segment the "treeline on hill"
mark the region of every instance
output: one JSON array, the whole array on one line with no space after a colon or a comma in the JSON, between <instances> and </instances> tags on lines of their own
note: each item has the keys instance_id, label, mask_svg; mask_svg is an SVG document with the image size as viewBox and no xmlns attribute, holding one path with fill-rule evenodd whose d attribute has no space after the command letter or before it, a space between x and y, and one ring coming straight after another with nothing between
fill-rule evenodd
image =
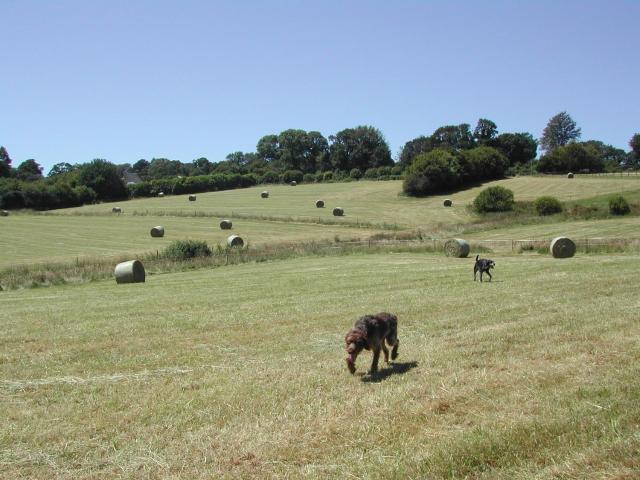
<instances>
[{"instance_id":1,"label":"treeline on hill","mask_svg":"<svg viewBox=\"0 0 640 480\"><path fill-rule=\"evenodd\" d=\"M44 178L40 165L32 158L14 168L7 150L0 146L0 208L7 209L29 208L39 210L69 207L90 203L134 197L154 196L161 192L168 194L181 194L249 187L261 183L353 181L362 178L383 180L404 178L404 190L408 195L422 196L512 174L618 171L640 167L640 134L635 134L629 143L632 150L628 153L599 141L578 142L580 130L565 111L549 120L539 143L545 154L536 161L538 142L530 133L499 133L495 122L481 118L472 132L469 124L449 125L438 128L429 136L420 136L404 144L395 164L388 145L380 131L370 126L348 128L326 138L320 132L291 129L259 138L255 152L233 152L222 161L212 162L203 157L188 163L164 158L142 159L132 164L116 165L100 158L84 164L57 163Z\"/></svg>"}]
</instances>

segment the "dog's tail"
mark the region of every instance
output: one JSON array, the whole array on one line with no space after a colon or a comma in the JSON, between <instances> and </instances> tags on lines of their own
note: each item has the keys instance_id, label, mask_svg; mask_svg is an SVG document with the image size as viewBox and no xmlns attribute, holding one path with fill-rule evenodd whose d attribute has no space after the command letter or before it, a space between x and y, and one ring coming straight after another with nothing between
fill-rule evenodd
<instances>
[{"instance_id":1,"label":"dog's tail","mask_svg":"<svg viewBox=\"0 0 640 480\"><path fill-rule=\"evenodd\" d=\"M476 257L476 262L477 262L479 258L479 253Z\"/></svg>"}]
</instances>

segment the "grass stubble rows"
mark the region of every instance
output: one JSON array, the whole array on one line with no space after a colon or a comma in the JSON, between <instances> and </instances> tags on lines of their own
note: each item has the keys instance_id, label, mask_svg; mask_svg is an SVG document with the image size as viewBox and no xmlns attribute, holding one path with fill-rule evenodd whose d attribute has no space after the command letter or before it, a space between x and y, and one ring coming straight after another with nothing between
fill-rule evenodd
<instances>
[{"instance_id":1,"label":"grass stubble rows","mask_svg":"<svg viewBox=\"0 0 640 480\"><path fill-rule=\"evenodd\" d=\"M472 259L453 259L427 253L384 253L331 257L311 257L151 276L145 284L118 285L109 280L77 286L8 291L0 295L0 477L5 478L510 478L568 479L637 478L640 467L640 358L637 285L640 255L580 255L567 260L521 255L498 255L493 283L472 282ZM364 375L371 355L359 357L357 375L349 376L344 361L343 336L359 315L386 309L399 315L401 347L398 362L375 377Z\"/></svg>"}]
</instances>

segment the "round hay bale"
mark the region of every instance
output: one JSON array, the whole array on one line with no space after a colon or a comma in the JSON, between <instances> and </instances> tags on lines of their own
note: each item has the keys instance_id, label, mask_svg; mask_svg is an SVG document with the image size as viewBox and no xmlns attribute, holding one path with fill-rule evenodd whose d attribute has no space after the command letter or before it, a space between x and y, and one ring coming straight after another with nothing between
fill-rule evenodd
<instances>
[{"instance_id":1,"label":"round hay bale","mask_svg":"<svg viewBox=\"0 0 640 480\"><path fill-rule=\"evenodd\" d=\"M120 207L113 207L112 209L112 213L116 213L120 214L123 213L123 209Z\"/></svg>"},{"instance_id":2,"label":"round hay bale","mask_svg":"<svg viewBox=\"0 0 640 480\"><path fill-rule=\"evenodd\" d=\"M0 210L0 216L5 216L3 217L9 216L9 211L5 210Z\"/></svg>"},{"instance_id":3,"label":"round hay bale","mask_svg":"<svg viewBox=\"0 0 640 480\"><path fill-rule=\"evenodd\" d=\"M571 172L570 171L567 175L567 178L571 179L574 178L574 174Z\"/></svg>"},{"instance_id":4,"label":"round hay bale","mask_svg":"<svg viewBox=\"0 0 640 480\"><path fill-rule=\"evenodd\" d=\"M264 191L262 192L261 193L261 198L267 198L269 197L269 193L268 191Z\"/></svg>"},{"instance_id":5,"label":"round hay bale","mask_svg":"<svg viewBox=\"0 0 640 480\"><path fill-rule=\"evenodd\" d=\"M240 236L236 235L232 235L228 237L227 242L228 246L233 247L241 247L245 244L243 240Z\"/></svg>"},{"instance_id":6,"label":"round hay bale","mask_svg":"<svg viewBox=\"0 0 640 480\"><path fill-rule=\"evenodd\" d=\"M297 184L297 182L295 181L291 181L290 184L292 186L296 186Z\"/></svg>"},{"instance_id":7,"label":"round hay bale","mask_svg":"<svg viewBox=\"0 0 640 480\"><path fill-rule=\"evenodd\" d=\"M157 237L155 238L163 237L165 232L165 230L163 226L156 226L151 229L150 233L151 237Z\"/></svg>"},{"instance_id":8,"label":"round hay bale","mask_svg":"<svg viewBox=\"0 0 640 480\"><path fill-rule=\"evenodd\" d=\"M344 211L343 208L339 207L335 207L333 210L333 215L336 216L342 216L344 215Z\"/></svg>"},{"instance_id":9,"label":"round hay bale","mask_svg":"<svg viewBox=\"0 0 640 480\"><path fill-rule=\"evenodd\" d=\"M141 283L145 282L145 270L143 264L138 260L133 260L120 263L115 267L115 276L117 284L124 283Z\"/></svg>"},{"instance_id":10,"label":"round hay bale","mask_svg":"<svg viewBox=\"0 0 640 480\"><path fill-rule=\"evenodd\" d=\"M158 195L158 197L164 197L164 192L159 192Z\"/></svg>"},{"instance_id":11,"label":"round hay bale","mask_svg":"<svg viewBox=\"0 0 640 480\"><path fill-rule=\"evenodd\" d=\"M196 201L196 195L189 195L189 201Z\"/></svg>"},{"instance_id":12,"label":"round hay bale","mask_svg":"<svg viewBox=\"0 0 640 480\"><path fill-rule=\"evenodd\" d=\"M445 199L443 203L444 207L452 207L452 200L448 199Z\"/></svg>"},{"instance_id":13,"label":"round hay bale","mask_svg":"<svg viewBox=\"0 0 640 480\"><path fill-rule=\"evenodd\" d=\"M466 258L470 251L470 247L467 241L463 239L451 239L444 243L444 249L446 256L460 258Z\"/></svg>"},{"instance_id":14,"label":"round hay bale","mask_svg":"<svg viewBox=\"0 0 640 480\"><path fill-rule=\"evenodd\" d=\"M317 200L315 204L317 208L324 208L325 204L324 206L324 201L322 200Z\"/></svg>"},{"instance_id":15,"label":"round hay bale","mask_svg":"<svg viewBox=\"0 0 640 480\"><path fill-rule=\"evenodd\" d=\"M566 237L557 237L552 240L550 247L550 252L554 258L568 258L573 257L576 251L576 246L574 242L570 239Z\"/></svg>"},{"instance_id":16,"label":"round hay bale","mask_svg":"<svg viewBox=\"0 0 640 480\"><path fill-rule=\"evenodd\" d=\"M232 223L230 220L226 219L225 219L220 222L220 228L223 229L231 229L232 227Z\"/></svg>"}]
</instances>

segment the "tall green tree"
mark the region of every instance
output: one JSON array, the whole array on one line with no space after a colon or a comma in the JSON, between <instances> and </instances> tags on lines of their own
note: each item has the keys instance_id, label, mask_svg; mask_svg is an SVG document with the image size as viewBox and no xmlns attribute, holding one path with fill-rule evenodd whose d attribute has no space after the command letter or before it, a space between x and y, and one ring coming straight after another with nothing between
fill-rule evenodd
<instances>
[{"instance_id":1,"label":"tall green tree","mask_svg":"<svg viewBox=\"0 0 640 480\"><path fill-rule=\"evenodd\" d=\"M629 141L629 145L631 149L629 153L629 161L628 168L636 169L640 168L640 133L635 133Z\"/></svg>"},{"instance_id":2,"label":"tall green tree","mask_svg":"<svg viewBox=\"0 0 640 480\"><path fill-rule=\"evenodd\" d=\"M150 178L157 179L177 176L183 174L184 172L183 166L181 162L176 160L171 160L164 158L155 158L151 160L148 169L148 174Z\"/></svg>"},{"instance_id":3,"label":"tall green tree","mask_svg":"<svg viewBox=\"0 0 640 480\"><path fill-rule=\"evenodd\" d=\"M331 163L333 167L339 170L346 171L356 168L363 172L370 168L375 168L383 166L393 166L393 162L388 144L379 130L371 126L357 126L359 127L345 129L339 132L334 136L329 137L331 144L329 148Z\"/></svg>"},{"instance_id":4,"label":"tall green tree","mask_svg":"<svg viewBox=\"0 0 640 480\"><path fill-rule=\"evenodd\" d=\"M66 162L61 162L63 163L58 163L53 166L47 175L48 177L52 177L65 174L74 171L76 167Z\"/></svg>"},{"instance_id":5,"label":"tall green tree","mask_svg":"<svg viewBox=\"0 0 640 480\"><path fill-rule=\"evenodd\" d=\"M480 144L486 144L496 137L498 133L497 125L492 121L488 119L480 118L478 121L473 133L474 139Z\"/></svg>"},{"instance_id":6,"label":"tall green tree","mask_svg":"<svg viewBox=\"0 0 640 480\"><path fill-rule=\"evenodd\" d=\"M399 165L404 169L408 168L416 157L421 154L430 152L434 147L430 137L420 136L405 143L400 153L398 160Z\"/></svg>"},{"instance_id":7,"label":"tall green tree","mask_svg":"<svg viewBox=\"0 0 640 480\"><path fill-rule=\"evenodd\" d=\"M208 159L204 157L199 158L192 161L192 175L206 175L210 173L213 167L213 165Z\"/></svg>"},{"instance_id":8,"label":"tall green tree","mask_svg":"<svg viewBox=\"0 0 640 480\"><path fill-rule=\"evenodd\" d=\"M5 177L11 177L11 165L12 161L5 147L0 145L0 178Z\"/></svg>"},{"instance_id":9,"label":"tall green tree","mask_svg":"<svg viewBox=\"0 0 640 480\"><path fill-rule=\"evenodd\" d=\"M545 152L549 153L559 147L565 146L570 142L579 139L581 135L581 130L576 123L566 111L563 111L551 118L546 126L540 139L540 145Z\"/></svg>"},{"instance_id":10,"label":"tall green tree","mask_svg":"<svg viewBox=\"0 0 640 480\"><path fill-rule=\"evenodd\" d=\"M132 165L132 170L137 173L141 178L145 179L148 175L148 170L150 163L150 162L145 159L140 159Z\"/></svg>"},{"instance_id":11,"label":"tall green tree","mask_svg":"<svg viewBox=\"0 0 640 480\"><path fill-rule=\"evenodd\" d=\"M103 159L94 159L91 163L81 165L78 169L78 184L85 186L93 190L96 194L99 200L115 200L127 197L127 191L125 186L117 171L116 165Z\"/></svg>"},{"instance_id":12,"label":"tall green tree","mask_svg":"<svg viewBox=\"0 0 640 480\"><path fill-rule=\"evenodd\" d=\"M16 177L21 180L28 181L34 181L42 178L42 167L33 159L28 159L21 163L16 169Z\"/></svg>"},{"instance_id":13,"label":"tall green tree","mask_svg":"<svg viewBox=\"0 0 640 480\"><path fill-rule=\"evenodd\" d=\"M573 142L564 146L558 147L549 153L542 156L537 163L538 171L548 173L557 173L578 172L582 171L587 172L602 172L604 169L604 161L599 157L593 148L577 142Z\"/></svg>"},{"instance_id":14,"label":"tall green tree","mask_svg":"<svg viewBox=\"0 0 640 480\"><path fill-rule=\"evenodd\" d=\"M525 164L536 158L537 152L537 142L530 133L505 133L501 134L496 138L490 142L490 145L498 149L506 156L509 161L509 165L512 166L519 164Z\"/></svg>"},{"instance_id":15,"label":"tall green tree","mask_svg":"<svg viewBox=\"0 0 640 480\"><path fill-rule=\"evenodd\" d=\"M431 137L432 143L434 147L448 147L457 150L473 148L475 145L473 135L470 129L470 125L465 123L466 124L454 125L445 125L435 130Z\"/></svg>"}]
</instances>

